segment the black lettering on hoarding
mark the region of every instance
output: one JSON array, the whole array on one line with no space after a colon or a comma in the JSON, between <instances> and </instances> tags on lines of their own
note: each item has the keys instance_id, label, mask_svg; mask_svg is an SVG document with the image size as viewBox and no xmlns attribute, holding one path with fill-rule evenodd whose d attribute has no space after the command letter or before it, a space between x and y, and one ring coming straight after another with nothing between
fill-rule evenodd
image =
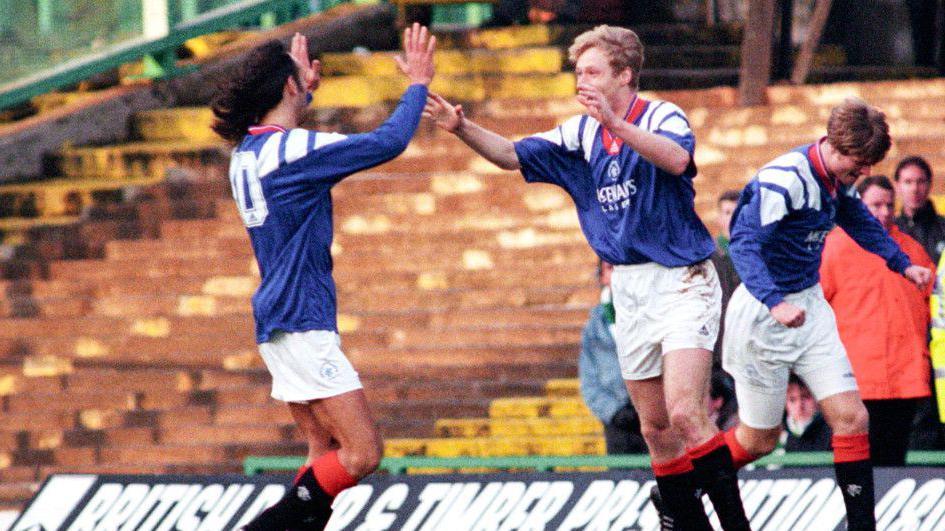
<instances>
[{"instance_id":1,"label":"black lettering on hoarding","mask_svg":"<svg viewBox=\"0 0 945 531\"><path fill-rule=\"evenodd\" d=\"M753 529L762 529L781 504L783 500L795 490L798 486L799 480L791 479L773 481L771 487L757 512L751 518L750 522Z\"/></svg>"}]
</instances>

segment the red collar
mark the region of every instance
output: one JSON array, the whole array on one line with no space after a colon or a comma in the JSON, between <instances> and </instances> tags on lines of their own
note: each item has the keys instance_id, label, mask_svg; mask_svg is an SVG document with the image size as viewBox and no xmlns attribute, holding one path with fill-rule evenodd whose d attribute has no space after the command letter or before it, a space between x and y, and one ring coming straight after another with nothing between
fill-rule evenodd
<instances>
[{"instance_id":1,"label":"red collar","mask_svg":"<svg viewBox=\"0 0 945 531\"><path fill-rule=\"evenodd\" d=\"M634 124L640 118L647 108L649 101L635 95L624 119L628 123ZM610 131L602 127L602 142L605 149L609 155L614 155L618 154L623 144L623 140L619 137L615 137Z\"/></svg>"},{"instance_id":2,"label":"red collar","mask_svg":"<svg viewBox=\"0 0 945 531\"><path fill-rule=\"evenodd\" d=\"M823 137L816 142L812 144L808 150L808 157L814 169L817 176L826 188L832 197L836 197L838 187L837 180L828 170L822 155L820 146L826 141L826 137Z\"/></svg>"},{"instance_id":3,"label":"red collar","mask_svg":"<svg viewBox=\"0 0 945 531\"><path fill-rule=\"evenodd\" d=\"M265 124L261 125L251 126L248 129L248 135L258 135L278 132L285 133L288 131L281 126L272 124Z\"/></svg>"}]
</instances>

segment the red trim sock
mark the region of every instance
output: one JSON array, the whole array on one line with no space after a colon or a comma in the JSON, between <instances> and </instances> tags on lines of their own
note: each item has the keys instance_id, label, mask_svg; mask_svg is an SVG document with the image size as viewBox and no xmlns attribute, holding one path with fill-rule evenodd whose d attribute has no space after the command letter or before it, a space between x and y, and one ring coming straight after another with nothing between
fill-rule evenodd
<instances>
[{"instance_id":1,"label":"red trim sock","mask_svg":"<svg viewBox=\"0 0 945 531\"><path fill-rule=\"evenodd\" d=\"M720 432L705 442L695 447L687 449L687 453L692 461L703 457L709 454L715 450L726 445L725 435L721 432Z\"/></svg>"},{"instance_id":2,"label":"red trim sock","mask_svg":"<svg viewBox=\"0 0 945 531\"><path fill-rule=\"evenodd\" d=\"M652 468L655 476L660 477L682 474L693 471L693 466L690 458L686 453L677 458L659 463L655 462L651 463Z\"/></svg>"},{"instance_id":3,"label":"red trim sock","mask_svg":"<svg viewBox=\"0 0 945 531\"><path fill-rule=\"evenodd\" d=\"M691 531L711 531L712 528L703 509L701 498L696 495L696 489L693 465L688 455L684 453L680 457L659 463L655 462L651 463L656 479L660 495L665 506L665 510L674 521L675 529Z\"/></svg>"},{"instance_id":4,"label":"red trim sock","mask_svg":"<svg viewBox=\"0 0 945 531\"><path fill-rule=\"evenodd\" d=\"M832 442L835 463L839 463L870 460L870 449L868 433L851 435L832 435Z\"/></svg>"},{"instance_id":5,"label":"red trim sock","mask_svg":"<svg viewBox=\"0 0 945 531\"><path fill-rule=\"evenodd\" d=\"M738 441L735 434L735 428L732 428L725 432L724 433L724 440L730 451L735 469L737 470L754 461L761 456L755 456L748 452Z\"/></svg>"},{"instance_id":6,"label":"red trim sock","mask_svg":"<svg viewBox=\"0 0 945 531\"><path fill-rule=\"evenodd\" d=\"M875 498L872 462L870 456L869 435L866 433L851 435L833 435L832 440L834 456L834 465L837 482L843 497L847 513L848 529L852 531L875 531L876 527L874 511Z\"/></svg>"},{"instance_id":7,"label":"red trim sock","mask_svg":"<svg viewBox=\"0 0 945 531\"><path fill-rule=\"evenodd\" d=\"M350 475L350 474L342 465L339 460L337 451L331 451L321 456L312 463L311 466L314 475L319 485L329 496L333 498L342 491L357 484L358 480Z\"/></svg>"}]
</instances>

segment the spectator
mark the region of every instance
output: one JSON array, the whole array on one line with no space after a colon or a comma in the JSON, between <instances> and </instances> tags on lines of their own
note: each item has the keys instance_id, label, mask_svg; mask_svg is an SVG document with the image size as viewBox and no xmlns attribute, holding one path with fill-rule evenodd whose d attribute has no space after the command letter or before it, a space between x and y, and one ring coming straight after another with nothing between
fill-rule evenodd
<instances>
[{"instance_id":1,"label":"spectator","mask_svg":"<svg viewBox=\"0 0 945 531\"><path fill-rule=\"evenodd\" d=\"M836 228L827 236L820 272L825 297L835 312L840 336L850 358L861 396L869 413L869 432L871 455L875 466L903 466L914 416L919 402L929 402L929 353L927 337L930 316L928 299L932 286L922 291L904 277L888 269L881 258L862 249L842 229ZM895 196L892 184L886 176L869 176L856 187L866 207L914 264L935 270L931 260L918 242L899 230L893 222Z\"/></svg>"},{"instance_id":2,"label":"spectator","mask_svg":"<svg viewBox=\"0 0 945 531\"><path fill-rule=\"evenodd\" d=\"M741 283L729 253L729 246L730 236L729 229L731 219L739 198L740 192L736 190L729 190L720 195L717 204L716 218L719 228L719 232L716 238L716 249L711 258L717 271L722 293L722 309L720 331L714 350L714 365L719 368L721 364L721 350L724 327L724 318L729 299L736 288Z\"/></svg>"},{"instance_id":3,"label":"spectator","mask_svg":"<svg viewBox=\"0 0 945 531\"><path fill-rule=\"evenodd\" d=\"M600 260L598 274L602 291L600 304L592 309L582 335L582 346L579 359L579 372L581 393L586 403L594 414L604 425L607 454L647 453L647 449L641 433L639 417L631 403L618 362L616 346L612 330L615 325L615 313L610 294L610 277L614 266Z\"/></svg>"},{"instance_id":4,"label":"spectator","mask_svg":"<svg viewBox=\"0 0 945 531\"><path fill-rule=\"evenodd\" d=\"M939 216L929 198L933 174L930 165L920 156L911 156L899 161L894 176L902 205L902 212L895 220L896 225L904 232L919 242L925 249L934 264L938 264L942 253L945 248L945 218Z\"/></svg>"},{"instance_id":5,"label":"spectator","mask_svg":"<svg viewBox=\"0 0 945 531\"><path fill-rule=\"evenodd\" d=\"M812 394L805 384L795 374L790 373L785 405L785 431L781 436L785 438L784 445L784 450L788 452L797 451L830 451L832 432L824 419Z\"/></svg>"},{"instance_id":6,"label":"spectator","mask_svg":"<svg viewBox=\"0 0 945 531\"><path fill-rule=\"evenodd\" d=\"M919 242L935 264L939 264L945 245L945 218L939 216L929 198L933 173L927 161L918 156L910 156L900 161L896 168L895 177L898 192L903 206L901 215L895 219L896 225L904 232ZM932 387L934 399L919 403L914 421L910 449L919 450L938 450L945 449L945 434L936 409L935 387Z\"/></svg>"}]
</instances>

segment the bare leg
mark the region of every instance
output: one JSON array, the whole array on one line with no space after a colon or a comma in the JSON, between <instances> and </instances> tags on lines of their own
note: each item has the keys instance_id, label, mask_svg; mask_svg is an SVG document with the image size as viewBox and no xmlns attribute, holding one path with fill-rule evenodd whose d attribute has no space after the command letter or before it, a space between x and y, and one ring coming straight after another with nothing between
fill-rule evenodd
<instances>
[{"instance_id":1,"label":"bare leg","mask_svg":"<svg viewBox=\"0 0 945 531\"><path fill-rule=\"evenodd\" d=\"M664 354L664 371L663 375L666 405L671 424L683 438L686 447L695 447L707 441L717 434L718 430L709 418L704 398L708 394L712 360L712 351L701 349L681 349Z\"/></svg>"},{"instance_id":2,"label":"bare leg","mask_svg":"<svg viewBox=\"0 0 945 531\"><path fill-rule=\"evenodd\" d=\"M693 348L676 350L664 354L663 359L664 368L663 373L666 407L672 428L682 437L694 470L695 485L709 495L723 528L727 531L750 531L750 526L742 505L736 472L731 455L723 436L708 416L706 401L708 395L713 353L705 349Z\"/></svg>"},{"instance_id":3,"label":"bare leg","mask_svg":"<svg viewBox=\"0 0 945 531\"><path fill-rule=\"evenodd\" d=\"M362 389L328 398L290 405L290 410L308 442L309 449L308 462L284 497L273 506L267 509L245 527L247 531L302 528L316 531L324 528L331 516L331 503L339 492L354 485L360 479L377 469L382 455L382 444ZM332 449L335 442L338 450Z\"/></svg>"},{"instance_id":4,"label":"bare leg","mask_svg":"<svg viewBox=\"0 0 945 531\"><path fill-rule=\"evenodd\" d=\"M644 380L627 380L626 384L633 403L640 417L641 431L649 449L653 469L662 499L676 528L696 531L711 530L700 499L696 496L692 465L685 451L685 446L678 429L671 425L663 390L663 377L657 377Z\"/></svg>"},{"instance_id":5,"label":"bare leg","mask_svg":"<svg viewBox=\"0 0 945 531\"><path fill-rule=\"evenodd\" d=\"M363 390L357 390L333 397L311 402L311 410L319 422L339 445L338 456L340 462L353 477L360 479L376 470L383 454L383 444L371 413Z\"/></svg>"},{"instance_id":6,"label":"bare leg","mask_svg":"<svg viewBox=\"0 0 945 531\"><path fill-rule=\"evenodd\" d=\"M293 418L301 433L306 439L308 446L308 454L305 465L310 466L315 460L331 450L337 449L337 445L332 439L331 435L318 420L313 411L310 403L288 403L289 408Z\"/></svg>"}]
</instances>

